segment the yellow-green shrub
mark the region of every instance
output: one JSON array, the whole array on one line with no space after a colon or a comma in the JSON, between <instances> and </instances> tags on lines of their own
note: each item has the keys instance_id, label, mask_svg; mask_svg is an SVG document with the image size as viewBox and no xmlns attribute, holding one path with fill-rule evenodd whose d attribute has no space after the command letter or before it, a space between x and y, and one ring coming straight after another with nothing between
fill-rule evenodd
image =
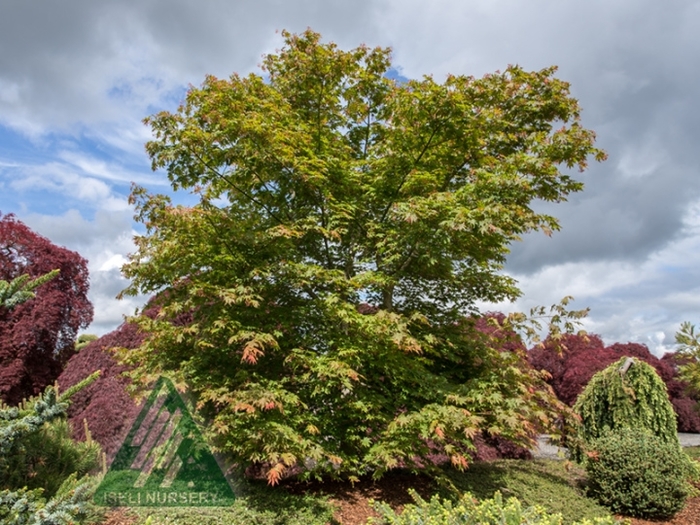
<instances>
[{"instance_id":1,"label":"yellow-green shrub","mask_svg":"<svg viewBox=\"0 0 700 525\"><path fill-rule=\"evenodd\" d=\"M646 431L658 437L664 442L679 446L677 434L676 416L668 397L666 386L653 367L642 361L633 359L631 365L626 363L627 357L623 357L603 370L595 374L577 400L573 408L581 419L578 435L570 447L572 455L578 462L585 458L583 453L590 443L609 432L624 428Z\"/></svg>"},{"instance_id":2,"label":"yellow-green shrub","mask_svg":"<svg viewBox=\"0 0 700 525\"><path fill-rule=\"evenodd\" d=\"M499 491L492 498L480 502L467 492L455 505L448 500L441 500L435 495L428 503L411 490L415 504L406 506L401 514L397 514L385 503L378 503L374 506L381 516L377 521L371 517L367 525L528 525L563 525L563 517L559 514L549 514L542 506L531 506L524 509L518 498L510 498L504 502ZM578 521L575 525L612 525L617 523L612 517Z\"/></svg>"}]
</instances>

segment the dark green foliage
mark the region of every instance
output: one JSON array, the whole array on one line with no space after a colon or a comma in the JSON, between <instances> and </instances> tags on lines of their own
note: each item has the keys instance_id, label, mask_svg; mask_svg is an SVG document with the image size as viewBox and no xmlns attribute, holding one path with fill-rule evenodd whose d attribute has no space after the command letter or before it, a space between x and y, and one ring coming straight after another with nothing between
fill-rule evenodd
<instances>
[{"instance_id":1,"label":"dark green foliage","mask_svg":"<svg viewBox=\"0 0 700 525\"><path fill-rule=\"evenodd\" d=\"M60 396L54 387L48 387L42 395L28 401L17 407L10 407L0 404L0 523L11 525L71 524L87 516L90 511L89 500L94 489L92 481L85 477L77 478L97 466L100 450L95 442L75 443L70 437L70 428L64 419L70 396L97 378L97 372Z\"/></svg>"},{"instance_id":2,"label":"dark green foliage","mask_svg":"<svg viewBox=\"0 0 700 525\"><path fill-rule=\"evenodd\" d=\"M631 428L623 428L610 432L591 442L586 467L589 479L588 493L612 511L624 515L647 518L661 518L671 516L683 508L686 499L692 488L688 481L695 473L690 460L682 451L678 444L672 443L644 431Z\"/></svg>"},{"instance_id":3,"label":"dark green foliage","mask_svg":"<svg viewBox=\"0 0 700 525\"><path fill-rule=\"evenodd\" d=\"M620 370L629 358L624 357L600 372L596 373L579 397L573 409L581 417L580 438L584 443L588 443L607 432L625 428L632 428L639 431L646 430L663 441L678 447L679 445L676 430L676 417L668 396L665 384L652 366L634 358L631 365L624 373Z\"/></svg>"},{"instance_id":4,"label":"dark green foliage","mask_svg":"<svg viewBox=\"0 0 700 525\"><path fill-rule=\"evenodd\" d=\"M3 488L43 488L45 497L52 498L66 478L73 473L82 476L98 467L101 451L99 445L92 440L77 442L72 440L70 426L66 420L60 419L50 424L43 425L39 431L26 435L12 453L5 457L3 462L6 467L2 484Z\"/></svg>"}]
</instances>

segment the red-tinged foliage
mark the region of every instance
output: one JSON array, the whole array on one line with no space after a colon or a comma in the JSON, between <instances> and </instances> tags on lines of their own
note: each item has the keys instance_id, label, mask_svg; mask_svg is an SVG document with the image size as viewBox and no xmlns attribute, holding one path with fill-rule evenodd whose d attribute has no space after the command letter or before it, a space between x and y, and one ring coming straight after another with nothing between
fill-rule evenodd
<instances>
[{"instance_id":1,"label":"red-tinged foliage","mask_svg":"<svg viewBox=\"0 0 700 525\"><path fill-rule=\"evenodd\" d=\"M483 333L496 337L500 344L499 350L521 352L524 357L527 349L519 335L515 331L499 328L502 325L506 318L505 314L498 312L487 312L476 320L475 328ZM498 323L499 326L495 326L494 321Z\"/></svg>"},{"instance_id":2,"label":"red-tinged foliage","mask_svg":"<svg viewBox=\"0 0 700 525\"><path fill-rule=\"evenodd\" d=\"M130 380L122 373L128 370L126 366L119 364L112 354L112 349L117 348L135 349L144 341L145 335L135 323L125 322L113 331L91 342L70 359L58 380L61 389L65 389L77 383L97 370L101 371L99 379L73 396L68 414L73 430L73 438L80 440L85 439L84 420L86 421L93 439L101 445L110 463L114 458L138 414L141 405L137 405L127 392ZM141 315L154 318L159 310L157 297L150 300ZM188 324L191 320L191 313L182 313L175 318L175 324Z\"/></svg>"},{"instance_id":3,"label":"red-tinged foliage","mask_svg":"<svg viewBox=\"0 0 700 525\"><path fill-rule=\"evenodd\" d=\"M79 329L87 327L93 319L93 308L87 297L89 284L87 262L77 253L55 245L49 240L35 233L11 214L0 215L0 280L10 281L20 275L27 274L34 278L44 275L55 269L60 269L60 274L37 289L35 298L17 306L11 310L0 308L0 398L7 403L16 404L24 398L39 394L48 385L54 382L68 360L75 351L74 343Z\"/></svg>"},{"instance_id":4,"label":"red-tinged foliage","mask_svg":"<svg viewBox=\"0 0 700 525\"><path fill-rule=\"evenodd\" d=\"M86 420L92 437L101 445L107 456L109 463L113 459L138 413L140 407L133 401L127 392L128 378L122 375L126 368L118 364L111 354L110 349L116 347L137 348L145 338L136 325L129 323L124 323L115 330L90 343L78 353L72 357L58 380L61 389L65 389L77 383L95 371L102 370L99 379L73 396L68 418L74 430L74 437L82 441L85 437L83 420Z\"/></svg>"},{"instance_id":5,"label":"red-tinged foliage","mask_svg":"<svg viewBox=\"0 0 700 525\"><path fill-rule=\"evenodd\" d=\"M700 414L697 401L688 390L687 385L678 379L676 358L670 353L660 359L653 355L645 345L634 343L616 343L606 347L598 335L581 336L577 335L564 335L562 341L564 343L562 351L557 351L551 341L545 341L545 345L530 350L528 357L531 364L538 370L547 370L552 376L549 382L560 400L570 405L574 404L578 396L591 379L593 375L624 356L636 357L654 367L659 375L666 384L669 396L677 415L678 430L682 432L700 432Z\"/></svg>"},{"instance_id":6,"label":"red-tinged foliage","mask_svg":"<svg viewBox=\"0 0 700 525\"><path fill-rule=\"evenodd\" d=\"M680 432L689 432L700 433L700 405L698 401L700 393L693 389L686 383L678 379L678 367L688 363L692 358L689 356L672 353L667 353L660 359L673 371L673 378L667 382L667 386L671 400L678 418L678 428Z\"/></svg>"},{"instance_id":7,"label":"red-tinged foliage","mask_svg":"<svg viewBox=\"0 0 700 525\"><path fill-rule=\"evenodd\" d=\"M371 315L376 314L379 310L379 308L375 306L371 305L367 303L361 303L357 305L357 311L362 314L365 315Z\"/></svg>"},{"instance_id":8,"label":"red-tinged foliage","mask_svg":"<svg viewBox=\"0 0 700 525\"><path fill-rule=\"evenodd\" d=\"M493 436L484 431L475 436L474 443L476 450L472 455L474 460L487 461L499 459L531 459L533 454L527 449L498 436ZM476 329L483 333L496 337L499 342L499 350L504 351L521 353L525 358L526 347L521 339L515 331L500 328L494 324L494 320L501 326L507 317L501 312L487 312L478 318L475 325ZM523 364L527 366L528 362L523 359Z\"/></svg>"},{"instance_id":9,"label":"red-tinged foliage","mask_svg":"<svg viewBox=\"0 0 700 525\"><path fill-rule=\"evenodd\" d=\"M616 343L607 347L610 351L615 353L619 357L626 356L637 357L654 367L666 384L674 378L674 368L667 362L661 360L652 354L645 345L634 343L630 343L624 344L620 343Z\"/></svg>"},{"instance_id":10,"label":"red-tinged foliage","mask_svg":"<svg viewBox=\"0 0 700 525\"><path fill-rule=\"evenodd\" d=\"M672 398L671 402L676 413L677 417L678 431L681 432L700 433L700 414L698 410L698 405L697 401L688 397L683 397L679 398Z\"/></svg>"},{"instance_id":11,"label":"red-tinged foliage","mask_svg":"<svg viewBox=\"0 0 700 525\"><path fill-rule=\"evenodd\" d=\"M581 354L588 354L604 348L604 342L596 335L589 335L585 337L572 334L565 334L561 338L559 350L552 341L546 340L542 346L538 346L529 351L528 358L534 368L548 371L551 375L550 383L557 396L571 406L581 390L579 389L573 396L573 401L570 394L562 395L564 376L568 368L568 361L574 356ZM591 377L587 377L583 386L587 383Z\"/></svg>"},{"instance_id":12,"label":"red-tinged foliage","mask_svg":"<svg viewBox=\"0 0 700 525\"><path fill-rule=\"evenodd\" d=\"M552 385L559 399L572 406L575 402L578 396L583 390L595 373L606 368L608 366L619 359L609 352L604 348L596 348L584 353L574 353L566 362L566 367L561 375L557 377L556 385Z\"/></svg>"}]
</instances>

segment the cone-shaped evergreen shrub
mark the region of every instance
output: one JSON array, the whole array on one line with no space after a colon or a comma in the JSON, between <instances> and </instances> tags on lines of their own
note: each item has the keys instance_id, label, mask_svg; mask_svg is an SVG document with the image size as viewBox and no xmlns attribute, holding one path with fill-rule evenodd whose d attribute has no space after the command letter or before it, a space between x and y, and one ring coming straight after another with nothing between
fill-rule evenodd
<instances>
[{"instance_id":1,"label":"cone-shaped evergreen shrub","mask_svg":"<svg viewBox=\"0 0 700 525\"><path fill-rule=\"evenodd\" d=\"M64 419L70 396L93 381L98 376L94 374L59 396L54 387L48 387L43 394L17 407L10 407L0 404L0 523L5 525L46 524L65 525L82 523L91 512L90 500L94 487L94 480L82 475L97 464L100 450L98 445L91 441L76 443L70 439L69 427Z\"/></svg>"},{"instance_id":2,"label":"cone-shaped evergreen shrub","mask_svg":"<svg viewBox=\"0 0 700 525\"><path fill-rule=\"evenodd\" d=\"M72 441L69 423L64 419L58 419L49 424L42 425L39 431L27 434L13 452L0 460L4 468L3 477L0 488L25 488L30 489L43 488L43 497L53 497L70 474L82 476L99 467L101 450L98 444L92 440L81 442Z\"/></svg>"}]
</instances>

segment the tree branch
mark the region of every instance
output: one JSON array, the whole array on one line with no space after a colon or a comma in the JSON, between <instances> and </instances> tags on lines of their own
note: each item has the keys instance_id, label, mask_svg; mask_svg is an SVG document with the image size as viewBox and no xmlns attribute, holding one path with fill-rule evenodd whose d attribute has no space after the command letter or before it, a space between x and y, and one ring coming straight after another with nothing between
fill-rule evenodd
<instances>
[{"instance_id":1,"label":"tree branch","mask_svg":"<svg viewBox=\"0 0 700 525\"><path fill-rule=\"evenodd\" d=\"M286 223L275 214L263 203L237 186L224 175L214 168L209 165L200 155L188 148L190 152L210 173L224 181L235 190L255 204L266 211L270 217L271 217L282 225Z\"/></svg>"},{"instance_id":2,"label":"tree branch","mask_svg":"<svg viewBox=\"0 0 700 525\"><path fill-rule=\"evenodd\" d=\"M439 128L435 128L428 139L417 158L414 159L412 167L404 174L401 181L395 191L392 199L388 202L379 222L384 222L388 213L399 194L409 175L420 161L425 153L426 153Z\"/></svg>"}]
</instances>

